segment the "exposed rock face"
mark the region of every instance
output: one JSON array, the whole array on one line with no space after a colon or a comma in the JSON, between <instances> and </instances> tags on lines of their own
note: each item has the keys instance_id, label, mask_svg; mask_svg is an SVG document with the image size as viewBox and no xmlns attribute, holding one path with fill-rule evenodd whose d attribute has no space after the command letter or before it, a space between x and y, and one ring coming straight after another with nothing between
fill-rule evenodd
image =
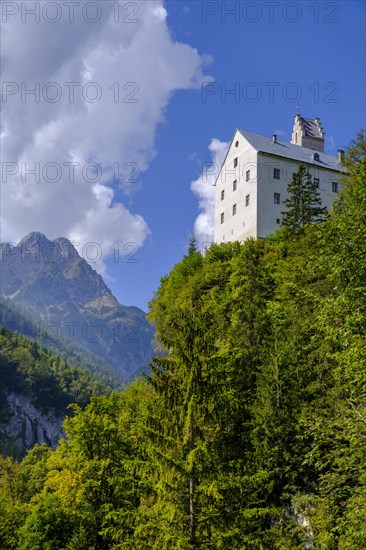
<instances>
[{"instance_id":1,"label":"exposed rock face","mask_svg":"<svg viewBox=\"0 0 366 550\"><path fill-rule=\"evenodd\" d=\"M153 329L146 319L145 313L137 307L127 307L119 304L101 277L78 253L72 244L66 238L59 238L53 241L48 240L43 234L35 232L22 239L17 245L6 243L0 244L0 260L1 294L11 302L26 309L39 323L39 331L47 331L48 335L80 344L109 364L120 378L131 379L146 367L153 352L152 345ZM17 326L9 328L17 331Z\"/></svg>"},{"instance_id":2,"label":"exposed rock face","mask_svg":"<svg viewBox=\"0 0 366 550\"><path fill-rule=\"evenodd\" d=\"M0 424L0 431L2 442L2 446L7 453L21 459L25 452L36 444L41 444L45 443L53 448L57 446L58 441L65 436L62 427L63 418L58 417L51 414L49 415L42 414L31 402L29 398L15 393L9 393L7 397L9 414L6 423Z\"/></svg>"}]
</instances>

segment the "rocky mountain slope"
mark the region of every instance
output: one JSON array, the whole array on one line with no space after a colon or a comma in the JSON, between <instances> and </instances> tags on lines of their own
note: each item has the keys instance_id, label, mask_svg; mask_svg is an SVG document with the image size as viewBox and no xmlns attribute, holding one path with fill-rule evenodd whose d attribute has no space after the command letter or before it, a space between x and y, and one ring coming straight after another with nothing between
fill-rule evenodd
<instances>
[{"instance_id":1,"label":"rocky mountain slope","mask_svg":"<svg viewBox=\"0 0 366 550\"><path fill-rule=\"evenodd\" d=\"M29 397L19 393L11 392L6 395L8 413L6 421L0 417L0 447L1 453L8 454L16 457L20 457L24 455L26 450L30 449L36 444L46 444L54 448L57 446L59 440L65 436L62 428L63 416L52 413L43 413L37 408L34 405Z\"/></svg>"},{"instance_id":2,"label":"rocky mountain slope","mask_svg":"<svg viewBox=\"0 0 366 550\"><path fill-rule=\"evenodd\" d=\"M7 301L23 308L38 322L39 331L65 342L75 343L98 357L111 366L118 377L124 380L130 380L146 367L153 351L152 347L153 329L146 319L145 313L137 307L127 307L119 304L101 277L78 253L71 243L65 237L50 241L42 233L34 232L25 237L16 245L5 243L0 244L0 270L1 294Z\"/></svg>"},{"instance_id":3,"label":"rocky mountain slope","mask_svg":"<svg viewBox=\"0 0 366 550\"><path fill-rule=\"evenodd\" d=\"M22 337L16 332L12 332L0 326L0 454L6 454L19 458L36 443L49 445L54 448L60 438L64 436L62 425L64 418L72 413L69 405L74 403L80 407L85 407L93 396L108 394L112 389L98 381L90 374L84 370L70 364L64 359L45 350L32 339Z\"/></svg>"}]
</instances>

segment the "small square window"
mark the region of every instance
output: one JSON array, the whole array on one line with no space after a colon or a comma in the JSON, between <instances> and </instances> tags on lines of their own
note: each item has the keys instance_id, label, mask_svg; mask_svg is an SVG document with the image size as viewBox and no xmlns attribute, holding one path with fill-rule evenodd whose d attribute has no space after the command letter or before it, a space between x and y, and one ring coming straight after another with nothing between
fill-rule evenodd
<instances>
[{"instance_id":1,"label":"small square window","mask_svg":"<svg viewBox=\"0 0 366 550\"><path fill-rule=\"evenodd\" d=\"M280 204L281 202L281 198L280 193L274 193L274 203L276 204Z\"/></svg>"},{"instance_id":2,"label":"small square window","mask_svg":"<svg viewBox=\"0 0 366 550\"><path fill-rule=\"evenodd\" d=\"M274 168L273 174L273 178L279 180L280 178L280 169L278 168Z\"/></svg>"},{"instance_id":3,"label":"small square window","mask_svg":"<svg viewBox=\"0 0 366 550\"><path fill-rule=\"evenodd\" d=\"M250 170L247 170L246 173L246 182L249 182L250 180Z\"/></svg>"},{"instance_id":4,"label":"small square window","mask_svg":"<svg viewBox=\"0 0 366 550\"><path fill-rule=\"evenodd\" d=\"M222 190L221 193L221 201L224 200L225 194L225 190Z\"/></svg>"},{"instance_id":5,"label":"small square window","mask_svg":"<svg viewBox=\"0 0 366 550\"><path fill-rule=\"evenodd\" d=\"M238 157L235 157L234 159L234 163L233 164L235 169L238 165Z\"/></svg>"},{"instance_id":6,"label":"small square window","mask_svg":"<svg viewBox=\"0 0 366 550\"><path fill-rule=\"evenodd\" d=\"M336 182L332 182L332 192L334 193L338 193L338 183Z\"/></svg>"},{"instance_id":7,"label":"small square window","mask_svg":"<svg viewBox=\"0 0 366 550\"><path fill-rule=\"evenodd\" d=\"M236 191L237 187L237 180L234 180L233 183L233 191Z\"/></svg>"},{"instance_id":8,"label":"small square window","mask_svg":"<svg viewBox=\"0 0 366 550\"><path fill-rule=\"evenodd\" d=\"M248 195L250 194L246 195L245 200L245 206L249 206L250 202L250 195Z\"/></svg>"},{"instance_id":9,"label":"small square window","mask_svg":"<svg viewBox=\"0 0 366 550\"><path fill-rule=\"evenodd\" d=\"M234 203L232 211L233 215L236 215L237 211L237 205L235 204Z\"/></svg>"},{"instance_id":10,"label":"small square window","mask_svg":"<svg viewBox=\"0 0 366 550\"><path fill-rule=\"evenodd\" d=\"M318 188L319 188L319 178L314 178L314 182L313 182L315 187Z\"/></svg>"},{"instance_id":11,"label":"small square window","mask_svg":"<svg viewBox=\"0 0 366 550\"><path fill-rule=\"evenodd\" d=\"M224 222L224 213L221 213L221 218L220 216L221 222L222 225Z\"/></svg>"}]
</instances>

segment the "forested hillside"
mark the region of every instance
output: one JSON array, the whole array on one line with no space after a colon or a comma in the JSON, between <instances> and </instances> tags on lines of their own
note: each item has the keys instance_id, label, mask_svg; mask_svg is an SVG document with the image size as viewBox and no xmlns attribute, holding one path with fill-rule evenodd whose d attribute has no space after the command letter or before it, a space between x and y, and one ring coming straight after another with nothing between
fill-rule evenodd
<instances>
[{"instance_id":1,"label":"forested hillside","mask_svg":"<svg viewBox=\"0 0 366 550\"><path fill-rule=\"evenodd\" d=\"M84 411L75 406L76 415L64 422L68 438L54 451L36 446L20 464L4 457L1 462L0 547L21 550L153 549L292 550L308 548L354 550L366 547L366 140L361 133L347 154L348 181L335 206L322 222L301 225L295 232L285 227L268 240L212 245L203 257L191 247L188 255L165 277L151 302L149 317L156 327L157 338L166 355L155 359L146 381L136 381L123 393L94 398Z\"/></svg>"},{"instance_id":2,"label":"forested hillside","mask_svg":"<svg viewBox=\"0 0 366 550\"><path fill-rule=\"evenodd\" d=\"M55 330L55 326L42 324L39 319L28 310L11 302L1 295L0 306L0 325L12 332L16 332L20 335L33 340L41 347L47 349L49 353L62 359L64 363L75 366L91 374L97 380L111 387L120 389L127 384L117 379L116 375L107 363L74 340L65 338L60 338Z\"/></svg>"},{"instance_id":3,"label":"forested hillside","mask_svg":"<svg viewBox=\"0 0 366 550\"><path fill-rule=\"evenodd\" d=\"M91 396L107 394L112 389L96 380L88 373L40 347L36 342L0 327L0 452L20 456L24 455L27 448L35 441L40 438L55 446L59 437L62 421L69 412L67 407L72 403L76 403L83 407L90 401Z\"/></svg>"}]
</instances>

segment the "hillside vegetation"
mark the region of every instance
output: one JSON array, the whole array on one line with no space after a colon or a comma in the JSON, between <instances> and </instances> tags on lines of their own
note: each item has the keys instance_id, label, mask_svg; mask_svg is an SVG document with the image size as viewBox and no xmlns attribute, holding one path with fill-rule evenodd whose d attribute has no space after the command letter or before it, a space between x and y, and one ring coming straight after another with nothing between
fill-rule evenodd
<instances>
[{"instance_id":1,"label":"hillside vegetation","mask_svg":"<svg viewBox=\"0 0 366 550\"><path fill-rule=\"evenodd\" d=\"M153 549L292 550L308 548L353 550L366 548L366 141L361 133L347 154L348 181L335 206L322 222L304 225L295 233L285 227L268 240L213 245L203 257L191 247L188 255L165 277L151 302L149 315L166 356L155 359L145 381L136 381L124 392L94 398L84 411L76 407L76 415L64 422L68 438L54 451L36 446L20 464L4 457L1 462L0 547L21 550Z\"/></svg>"},{"instance_id":2,"label":"hillside vegetation","mask_svg":"<svg viewBox=\"0 0 366 550\"><path fill-rule=\"evenodd\" d=\"M74 340L66 338L61 338L56 334L52 334L52 330L48 329L32 312L26 310L22 307L13 303L2 296L0 306L0 325L7 329L11 332L15 332L29 340L33 340L42 348L48 351L50 355L58 356L63 363L76 366L92 375L93 378L108 386L118 389L122 388L127 384L118 380L112 369L107 363Z\"/></svg>"},{"instance_id":3,"label":"hillside vegetation","mask_svg":"<svg viewBox=\"0 0 366 550\"><path fill-rule=\"evenodd\" d=\"M22 419L12 419L15 413L12 406L14 400L29 403L32 411L28 413L29 419L29 424L37 424L40 418L59 419L60 425L63 418L72 412L67 407L72 403L77 403L80 407L84 407L89 403L91 396L110 394L111 388L96 380L88 373L77 367L71 365L65 360L51 353L38 345L35 341L23 337L0 326L0 452L6 454L25 455L24 443L25 435L17 430L17 424L22 432L25 424ZM9 430L12 420L16 420L15 426Z\"/></svg>"}]
</instances>

